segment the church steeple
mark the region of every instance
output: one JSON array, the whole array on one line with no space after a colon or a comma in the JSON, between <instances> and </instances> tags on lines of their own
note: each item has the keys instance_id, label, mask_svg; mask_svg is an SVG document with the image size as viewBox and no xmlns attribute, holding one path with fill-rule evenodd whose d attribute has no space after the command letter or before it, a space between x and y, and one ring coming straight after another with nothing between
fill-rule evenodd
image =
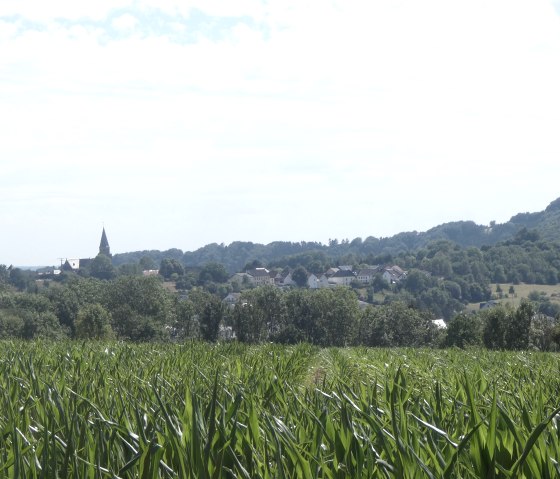
<instances>
[{"instance_id":1,"label":"church steeple","mask_svg":"<svg viewBox=\"0 0 560 479\"><path fill-rule=\"evenodd\" d=\"M110 248L104 227L103 228L99 249L99 254L102 254L106 256L111 257Z\"/></svg>"}]
</instances>

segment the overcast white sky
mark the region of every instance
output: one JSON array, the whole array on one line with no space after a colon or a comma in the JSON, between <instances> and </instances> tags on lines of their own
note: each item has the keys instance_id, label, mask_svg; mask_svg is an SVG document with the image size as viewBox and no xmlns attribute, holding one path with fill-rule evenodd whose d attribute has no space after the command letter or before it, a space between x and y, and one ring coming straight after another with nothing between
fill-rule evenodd
<instances>
[{"instance_id":1,"label":"overcast white sky","mask_svg":"<svg viewBox=\"0 0 560 479\"><path fill-rule=\"evenodd\" d=\"M412 230L423 231L447 221L504 222L518 212L542 210L560 194L560 0L343 0L339 2L288 0L98 0L94 2L1 0L0 11L0 264L55 265L60 257L95 257L104 223L113 253L150 249L195 249L212 242L228 244L237 240L267 243L277 240L327 242L329 238L381 237Z\"/></svg>"}]
</instances>

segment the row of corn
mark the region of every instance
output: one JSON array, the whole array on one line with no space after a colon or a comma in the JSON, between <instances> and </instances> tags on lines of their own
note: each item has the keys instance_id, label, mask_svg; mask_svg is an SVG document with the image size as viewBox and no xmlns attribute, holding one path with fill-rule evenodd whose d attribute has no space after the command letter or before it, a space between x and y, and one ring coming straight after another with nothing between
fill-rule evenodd
<instances>
[{"instance_id":1,"label":"row of corn","mask_svg":"<svg viewBox=\"0 0 560 479\"><path fill-rule=\"evenodd\" d=\"M188 343L181 345L164 344L0 342L0 477L29 478L435 478L551 478L560 476L560 355L537 353L409 349L321 349L307 345L292 346Z\"/></svg>"}]
</instances>

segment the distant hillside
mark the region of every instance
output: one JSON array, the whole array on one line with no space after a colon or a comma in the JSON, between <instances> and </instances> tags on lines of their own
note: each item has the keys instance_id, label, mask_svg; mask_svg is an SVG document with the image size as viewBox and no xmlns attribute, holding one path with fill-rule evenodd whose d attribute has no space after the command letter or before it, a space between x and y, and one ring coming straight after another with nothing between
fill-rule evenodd
<instances>
[{"instance_id":1,"label":"distant hillside","mask_svg":"<svg viewBox=\"0 0 560 479\"><path fill-rule=\"evenodd\" d=\"M383 259L383 255L396 255L400 253L419 249L434 241L441 240L453 241L463 247L473 247L491 246L499 242L511 240L521 229L536 230L542 240L555 242L560 240L560 197L549 205L544 211L535 213L518 213L504 224L478 225L471 221L459 221L446 223L435 227L425 232L404 232L391 237L381 238L370 236L364 239L356 238L352 240L332 241L327 245L315 242L274 242L267 245L249 242L234 242L229 245L210 244L191 252L184 252L179 249L163 251L151 250L117 254L113 256L114 264L136 263L143 258L150 258L158 265L162 259L177 259L187 266L200 266L210 262L220 262L231 272L239 271L249 262L256 260L265 264L269 264L305 255L307 260L316 261L323 265L335 260L352 262L353 258L376 257Z\"/></svg>"}]
</instances>

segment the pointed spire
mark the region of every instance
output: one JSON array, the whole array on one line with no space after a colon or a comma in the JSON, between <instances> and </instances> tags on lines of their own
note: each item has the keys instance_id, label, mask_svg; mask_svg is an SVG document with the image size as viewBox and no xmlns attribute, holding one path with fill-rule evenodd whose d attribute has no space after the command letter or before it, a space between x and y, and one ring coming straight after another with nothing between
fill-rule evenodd
<instances>
[{"instance_id":1,"label":"pointed spire","mask_svg":"<svg viewBox=\"0 0 560 479\"><path fill-rule=\"evenodd\" d=\"M104 227L103 228L99 249L99 254L102 254L110 257L111 256L109 243L108 242L106 234Z\"/></svg>"}]
</instances>

